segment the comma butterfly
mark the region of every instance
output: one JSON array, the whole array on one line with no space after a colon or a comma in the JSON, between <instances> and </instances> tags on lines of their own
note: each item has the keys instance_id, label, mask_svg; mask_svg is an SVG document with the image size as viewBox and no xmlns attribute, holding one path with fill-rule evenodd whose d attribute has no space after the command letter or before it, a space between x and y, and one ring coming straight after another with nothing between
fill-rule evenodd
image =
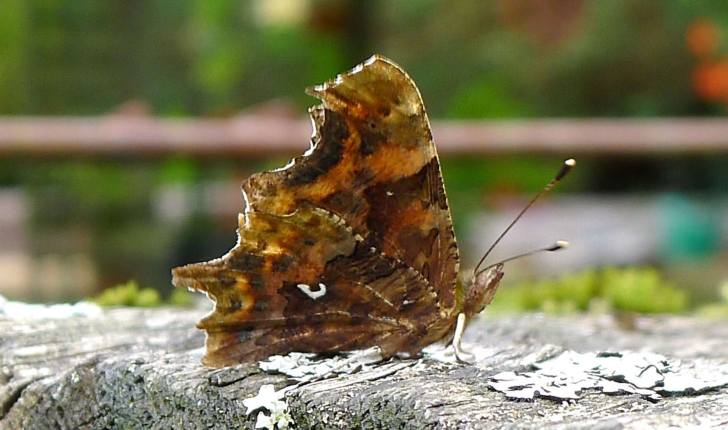
<instances>
[{"instance_id":1,"label":"comma butterfly","mask_svg":"<svg viewBox=\"0 0 728 430\"><path fill-rule=\"evenodd\" d=\"M284 167L252 175L242 186L246 209L239 216L238 241L234 248L220 259L173 268L173 285L204 292L216 303L213 311L196 325L207 332L205 364L216 368L295 351L328 354L378 346L384 359L399 353L416 354L431 343L454 341L456 352L464 324L490 303L502 277L502 265L496 265L465 282L459 279L459 255L437 154L422 98L412 79L393 61L378 55L324 84L306 90L324 103L309 109L315 130L310 149Z\"/></svg>"}]
</instances>

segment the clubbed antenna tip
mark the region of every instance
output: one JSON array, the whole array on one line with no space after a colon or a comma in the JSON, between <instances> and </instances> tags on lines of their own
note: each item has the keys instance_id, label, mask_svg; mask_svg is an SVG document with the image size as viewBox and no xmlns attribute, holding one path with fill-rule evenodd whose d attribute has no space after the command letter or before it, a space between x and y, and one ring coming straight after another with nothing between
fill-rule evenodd
<instances>
[{"instance_id":1,"label":"clubbed antenna tip","mask_svg":"<svg viewBox=\"0 0 728 430\"><path fill-rule=\"evenodd\" d=\"M479 269L489 254L506 234L535 202L545 195L569 173L576 165L576 161L572 158L564 161L562 168L552 180L527 204L515 218L505 229L486 252L475 267L474 274L480 273L493 265L487 267L481 270ZM565 241L559 241L550 247L520 255L506 260L503 262L541 251L554 251L567 248L570 244Z\"/></svg>"}]
</instances>

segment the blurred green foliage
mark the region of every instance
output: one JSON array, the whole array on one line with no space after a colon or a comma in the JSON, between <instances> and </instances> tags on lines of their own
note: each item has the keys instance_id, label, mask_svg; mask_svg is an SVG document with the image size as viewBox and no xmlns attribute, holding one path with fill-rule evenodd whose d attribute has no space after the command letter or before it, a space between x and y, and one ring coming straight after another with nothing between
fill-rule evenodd
<instances>
[{"instance_id":1,"label":"blurred green foliage","mask_svg":"<svg viewBox=\"0 0 728 430\"><path fill-rule=\"evenodd\" d=\"M522 283L515 285L502 287L498 292L495 299L488 309L492 312L508 312L541 311L555 313L565 313L588 310L594 307L622 311L628 311L642 313L678 313L688 310L688 299L687 292L679 288L663 277L655 267L607 267L602 269L592 269L577 273L568 274L556 279Z\"/></svg>"},{"instance_id":2,"label":"blurred green foliage","mask_svg":"<svg viewBox=\"0 0 728 430\"><path fill-rule=\"evenodd\" d=\"M462 230L473 213L479 211L496 209L498 204L497 199L499 195L534 195L542 189L561 167L564 160L556 157L516 155L498 157L476 156L442 157L441 160L444 179L456 233ZM552 191L553 195L566 192L584 192L588 190L589 181L583 179L584 169L580 167L570 174L569 180L565 181Z\"/></svg>"},{"instance_id":3,"label":"blurred green foliage","mask_svg":"<svg viewBox=\"0 0 728 430\"><path fill-rule=\"evenodd\" d=\"M721 106L698 101L691 87L691 74L695 61L685 47L685 29L694 19L707 17L723 28L728 27L728 8L721 2L673 0L576 0L568 2L543 0L444 1L290 0L277 8L274 0L228 0L212 2L202 0L94 1L7 0L0 5L0 114L43 114L72 115L105 113L130 100L143 100L161 115L225 115L260 102L282 97L293 100L303 109L312 102L301 89L324 80L377 52L394 58L417 80L432 117L469 118L506 118L568 116L656 116L722 113Z\"/></svg>"},{"instance_id":4,"label":"blurred green foliage","mask_svg":"<svg viewBox=\"0 0 728 430\"><path fill-rule=\"evenodd\" d=\"M32 200L33 249L36 254L77 252L81 250L90 252L102 277L101 282L105 285L115 284L133 275L155 285L168 281L168 275L160 273L159 268L169 263L169 251L175 244L176 231L161 224L154 219L153 206L157 184L157 166L153 163L124 164L76 161L72 162L60 162L34 163L33 167L23 171L24 181Z\"/></svg>"},{"instance_id":5,"label":"blurred green foliage","mask_svg":"<svg viewBox=\"0 0 728 430\"><path fill-rule=\"evenodd\" d=\"M0 6L0 115L104 115L131 100L146 102L154 116L227 116L278 97L293 101L300 113L316 102L302 91L331 77L377 52L395 59L417 81L432 119L462 119L619 116L626 117L724 115L724 106L699 100L691 86L696 59L685 48L685 30L695 19L707 17L720 28L728 30L728 3L700 0L506 0L480 1L290 0L287 9L274 12L276 0L141 0L100 2L93 0L4 0ZM134 159L0 160L0 186L26 187L32 199L32 253L64 253L76 247L92 254L104 287L135 278L145 285L169 285L169 267L221 255L234 244L234 221L217 219L202 211L192 211L181 225L160 221L155 211L160 188L173 184L189 187L195 208L204 208L204 183L242 179L253 172L286 164L287 153L274 160L195 160L183 157L143 161ZM699 189L722 194L728 185L726 158L713 155L655 160L647 158L580 160L581 167L556 191L690 190ZM551 178L563 160L539 156L483 156L443 158L443 171L457 230L474 211L491 208L500 193L535 193ZM594 279L586 273L562 282L573 286L546 294L546 304L582 309L595 284L606 285L606 270ZM598 292L622 307L629 292L604 287ZM633 291L654 292L650 274L639 272ZM681 307L678 300L657 307ZM623 273L622 285L633 282Z\"/></svg>"}]
</instances>

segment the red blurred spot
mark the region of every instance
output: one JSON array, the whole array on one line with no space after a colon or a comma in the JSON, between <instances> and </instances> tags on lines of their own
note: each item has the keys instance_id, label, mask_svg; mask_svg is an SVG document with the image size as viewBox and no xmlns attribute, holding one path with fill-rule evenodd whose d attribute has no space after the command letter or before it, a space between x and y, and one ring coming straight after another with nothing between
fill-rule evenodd
<instances>
[{"instance_id":1,"label":"red blurred spot","mask_svg":"<svg viewBox=\"0 0 728 430\"><path fill-rule=\"evenodd\" d=\"M728 59L717 63L699 65L695 70L693 74L693 83L697 93L703 99L709 101L728 101Z\"/></svg>"},{"instance_id":2,"label":"red blurred spot","mask_svg":"<svg viewBox=\"0 0 728 430\"><path fill-rule=\"evenodd\" d=\"M686 43L689 50L698 57L708 57L715 53L721 38L720 31L715 24L708 20L704 19L699 19L690 24L686 31Z\"/></svg>"}]
</instances>

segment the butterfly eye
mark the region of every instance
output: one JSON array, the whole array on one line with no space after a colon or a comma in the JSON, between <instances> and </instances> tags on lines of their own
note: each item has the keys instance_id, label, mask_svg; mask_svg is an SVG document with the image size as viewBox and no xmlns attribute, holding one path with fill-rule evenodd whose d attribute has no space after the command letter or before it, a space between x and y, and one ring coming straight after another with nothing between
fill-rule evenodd
<instances>
[{"instance_id":1,"label":"butterfly eye","mask_svg":"<svg viewBox=\"0 0 728 430\"><path fill-rule=\"evenodd\" d=\"M378 125L376 121L372 119L368 119L367 122L367 126L371 131L375 131L378 129Z\"/></svg>"},{"instance_id":2,"label":"butterfly eye","mask_svg":"<svg viewBox=\"0 0 728 430\"><path fill-rule=\"evenodd\" d=\"M385 107L381 108L380 108L378 112L381 117L386 117L390 116L391 112L391 111L389 108Z\"/></svg>"}]
</instances>

